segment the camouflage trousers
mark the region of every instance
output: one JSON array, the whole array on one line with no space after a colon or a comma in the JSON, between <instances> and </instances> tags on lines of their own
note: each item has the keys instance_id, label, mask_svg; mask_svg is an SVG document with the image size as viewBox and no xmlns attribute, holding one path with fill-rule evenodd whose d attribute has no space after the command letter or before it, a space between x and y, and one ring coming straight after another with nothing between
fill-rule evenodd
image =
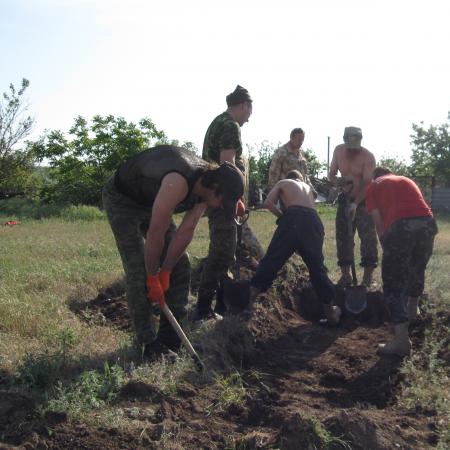
<instances>
[{"instance_id":1,"label":"camouflage trousers","mask_svg":"<svg viewBox=\"0 0 450 450\"><path fill-rule=\"evenodd\" d=\"M437 232L436 221L431 217L411 218L401 219L393 223L383 238L382 275L384 296L391 312L391 317L394 324L402 323L408 321L407 308L408 297L418 297L423 293L424 287L425 270L433 250L434 239Z\"/></svg>"},{"instance_id":2,"label":"camouflage trousers","mask_svg":"<svg viewBox=\"0 0 450 450\"><path fill-rule=\"evenodd\" d=\"M203 266L198 292L198 298L197 307L200 312L205 312L211 308L212 302L218 288L221 278L226 275L228 271L232 266L234 261L237 243L237 226L233 219L227 219L223 209L207 209L210 239L208 255Z\"/></svg>"},{"instance_id":3,"label":"camouflage trousers","mask_svg":"<svg viewBox=\"0 0 450 450\"><path fill-rule=\"evenodd\" d=\"M377 267L378 258L377 241L376 233L374 223L372 217L367 213L364 202L360 203L357 208L355 218L353 222L351 233L349 229L347 210L350 201L347 194L341 193L338 197L338 205L336 217L336 234L337 256L339 266L349 266L354 260L354 234L357 229L361 244L360 252L361 254L361 267Z\"/></svg>"},{"instance_id":4,"label":"camouflage trousers","mask_svg":"<svg viewBox=\"0 0 450 450\"><path fill-rule=\"evenodd\" d=\"M126 294L129 311L135 331L138 344L142 345L152 343L157 335L166 345L176 347L180 341L167 320L162 314L159 323L159 330L157 331L157 321L147 297L146 280L146 271L144 257L144 241L151 218L151 208L138 204L128 197L117 191L112 176L106 183L103 189L103 204L119 250L126 278ZM188 299L190 280L190 264L188 255L184 254L172 271L170 288L166 294L166 301L176 318L180 320L185 316ZM168 245L175 231L176 225L172 222L165 236L165 244L161 260L161 264L165 256Z\"/></svg>"}]
</instances>

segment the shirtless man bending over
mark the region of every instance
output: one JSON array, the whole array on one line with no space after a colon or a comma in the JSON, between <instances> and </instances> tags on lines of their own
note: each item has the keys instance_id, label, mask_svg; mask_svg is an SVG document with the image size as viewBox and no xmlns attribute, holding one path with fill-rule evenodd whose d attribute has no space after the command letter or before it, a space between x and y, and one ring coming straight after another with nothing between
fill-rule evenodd
<instances>
[{"instance_id":1,"label":"shirtless man bending over","mask_svg":"<svg viewBox=\"0 0 450 450\"><path fill-rule=\"evenodd\" d=\"M350 266L354 259L354 234L357 229L361 242L361 265L364 269L363 283L367 286L371 284L373 271L378 261L376 232L372 218L367 212L365 206L365 189L371 182L375 165L375 157L370 151L361 146L362 134L361 129L356 127L346 127L344 134L344 143L337 146L334 151L330 168L329 179L333 184L341 187L342 191L338 197L338 206L336 218L336 239L338 264L341 269L341 277L337 284L343 286L351 284ZM351 218L352 228L349 230L349 217ZM336 178L338 170L343 178Z\"/></svg>"},{"instance_id":2,"label":"shirtless man bending over","mask_svg":"<svg viewBox=\"0 0 450 450\"><path fill-rule=\"evenodd\" d=\"M311 282L320 300L323 304L324 313L330 324L338 324L341 313L340 309L333 305L335 298L335 289L333 284L327 276L322 249L324 237L324 228L319 216L314 208L314 197L312 188L304 182L301 173L296 170L287 173L287 178L277 182L266 198L264 205L277 217L277 227L265 255L261 261L250 283L250 307L259 293L265 291L270 287L278 272L291 255L297 251L304 261L309 270ZM277 204L281 204L281 208Z\"/></svg>"}]
</instances>

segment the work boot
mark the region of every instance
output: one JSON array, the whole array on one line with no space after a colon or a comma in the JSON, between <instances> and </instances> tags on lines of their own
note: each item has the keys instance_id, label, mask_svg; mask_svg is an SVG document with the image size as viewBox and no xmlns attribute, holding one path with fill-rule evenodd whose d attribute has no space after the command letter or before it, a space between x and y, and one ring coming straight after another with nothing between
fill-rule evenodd
<instances>
[{"instance_id":1,"label":"work boot","mask_svg":"<svg viewBox=\"0 0 450 450\"><path fill-rule=\"evenodd\" d=\"M373 274L374 268L372 267L364 267L364 271L362 283L364 286L369 287L372 285L373 279Z\"/></svg>"},{"instance_id":2,"label":"work boot","mask_svg":"<svg viewBox=\"0 0 450 450\"><path fill-rule=\"evenodd\" d=\"M350 266L342 266L340 267L341 271L341 276L337 283L338 288L339 287L346 287L351 285L352 283L352 277L350 271Z\"/></svg>"},{"instance_id":3,"label":"work boot","mask_svg":"<svg viewBox=\"0 0 450 450\"><path fill-rule=\"evenodd\" d=\"M410 354L412 345L409 338L408 329L408 321L403 323L394 325L394 330L395 334L393 339L389 343L385 344L379 344L379 355L390 355L405 356Z\"/></svg>"},{"instance_id":4,"label":"work boot","mask_svg":"<svg viewBox=\"0 0 450 450\"><path fill-rule=\"evenodd\" d=\"M192 320L194 323L198 323L206 321L211 320L221 321L223 318L223 316L215 312L210 308L206 310L201 310L197 308L193 317Z\"/></svg>"},{"instance_id":5,"label":"work boot","mask_svg":"<svg viewBox=\"0 0 450 450\"><path fill-rule=\"evenodd\" d=\"M410 323L414 322L420 314L420 311L418 306L419 298L417 297L410 297L409 296L407 309L408 319Z\"/></svg>"},{"instance_id":6,"label":"work boot","mask_svg":"<svg viewBox=\"0 0 450 450\"><path fill-rule=\"evenodd\" d=\"M147 362L165 361L169 363L174 363L178 358L177 353L171 350L158 338L150 344L146 344L144 350L143 355L143 359L149 361Z\"/></svg>"},{"instance_id":7,"label":"work boot","mask_svg":"<svg viewBox=\"0 0 450 450\"><path fill-rule=\"evenodd\" d=\"M340 308L337 306L329 304L323 304L323 309L325 316L327 320L330 325L336 325L339 323L342 312Z\"/></svg>"}]
</instances>

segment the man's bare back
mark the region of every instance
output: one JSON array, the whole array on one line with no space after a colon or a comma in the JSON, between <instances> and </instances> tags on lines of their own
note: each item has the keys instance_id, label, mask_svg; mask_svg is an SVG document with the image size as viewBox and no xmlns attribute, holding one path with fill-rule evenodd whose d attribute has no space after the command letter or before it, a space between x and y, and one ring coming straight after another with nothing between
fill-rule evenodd
<instances>
[{"instance_id":1,"label":"man's bare back","mask_svg":"<svg viewBox=\"0 0 450 450\"><path fill-rule=\"evenodd\" d=\"M371 181L373 172L375 168L375 160L374 156L370 151L363 147L359 149L350 149L344 144L340 144L335 148L330 168L330 181L335 182L338 170L344 178L352 182L352 186L350 192L351 197L355 198L362 195L361 199L364 198L364 194L363 187Z\"/></svg>"},{"instance_id":2,"label":"man's bare back","mask_svg":"<svg viewBox=\"0 0 450 450\"><path fill-rule=\"evenodd\" d=\"M276 183L274 187L269 193L264 204L272 213L279 217L284 213L281 210L277 205L278 201L280 200L285 208L292 206L301 206L309 208L314 208L314 195L310 186L302 181L291 179L284 179Z\"/></svg>"}]
</instances>

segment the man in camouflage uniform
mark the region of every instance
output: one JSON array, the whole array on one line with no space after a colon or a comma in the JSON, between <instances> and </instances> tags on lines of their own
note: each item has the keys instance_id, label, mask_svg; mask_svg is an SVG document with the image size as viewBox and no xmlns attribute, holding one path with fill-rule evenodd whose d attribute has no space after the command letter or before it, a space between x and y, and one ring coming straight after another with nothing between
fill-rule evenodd
<instances>
[{"instance_id":1,"label":"man in camouflage uniform","mask_svg":"<svg viewBox=\"0 0 450 450\"><path fill-rule=\"evenodd\" d=\"M289 142L278 148L274 153L269 170L268 188L272 189L277 182L285 178L288 173L293 170L298 170L301 174L304 181L312 187L308 175L308 166L306 158L301 147L304 141L305 133L301 128L296 128L291 131Z\"/></svg>"},{"instance_id":2,"label":"man in camouflage uniform","mask_svg":"<svg viewBox=\"0 0 450 450\"><path fill-rule=\"evenodd\" d=\"M225 216L223 210L209 208L207 212L209 224L210 240L208 255L204 263L198 291L198 298L194 322L212 318L221 320L221 315L212 310L212 302L221 279L232 265L235 257L237 238L236 223ZM208 161L219 163L227 161L235 165L248 177L248 171L242 153L243 152L240 129L248 120L252 112L252 100L247 90L238 85L235 90L226 97L227 110L215 118L208 128L204 140L202 158ZM246 223L242 229L244 241L253 234ZM258 252L263 252L254 236L252 244L255 248L255 241L259 247ZM216 304L216 310L222 311Z\"/></svg>"},{"instance_id":3,"label":"man in camouflage uniform","mask_svg":"<svg viewBox=\"0 0 450 450\"><path fill-rule=\"evenodd\" d=\"M106 183L103 190L103 202L121 257L126 277L127 300L138 343L146 357L152 359L162 354L168 354L173 357L181 342L165 316L161 317L157 334L150 302L161 304L165 299L178 321L185 316L190 280L190 265L188 256L185 251L192 238L196 226L207 207L222 208L224 215L231 220L235 217L237 204L244 192L244 180L242 174L235 166L227 162L218 166L207 162L185 149L168 145L162 145L137 154L123 163ZM187 211L177 230L172 219L173 214Z\"/></svg>"},{"instance_id":4,"label":"man in camouflage uniform","mask_svg":"<svg viewBox=\"0 0 450 450\"><path fill-rule=\"evenodd\" d=\"M338 195L338 205L336 217L336 239L338 264L341 270L341 277L337 284L343 286L351 284L350 266L354 259L354 234L357 229L361 242L361 265L364 269L363 284L369 286L372 282L373 269L377 266L378 258L376 233L372 218L366 211L364 198L367 185L371 183L375 162L374 154L361 146L362 134L361 129L356 127L346 127L344 134L344 143L337 146L334 151L330 169L329 178L331 183L342 188L342 192ZM338 179L336 175L339 170L343 178Z\"/></svg>"},{"instance_id":5,"label":"man in camouflage uniform","mask_svg":"<svg viewBox=\"0 0 450 450\"><path fill-rule=\"evenodd\" d=\"M384 297L389 307L395 332L395 338L387 344L380 345L380 352L387 355L394 354L401 356L409 354L411 349L411 344L408 333L408 323L416 319L418 312L418 301L424 290L425 269L433 250L434 238L437 232L437 227L431 210L425 201L420 190L412 180L406 177L393 175L390 170L380 167L375 169L373 182L368 186L366 193L367 210L372 215L383 250L382 265L382 273Z\"/></svg>"}]
</instances>

